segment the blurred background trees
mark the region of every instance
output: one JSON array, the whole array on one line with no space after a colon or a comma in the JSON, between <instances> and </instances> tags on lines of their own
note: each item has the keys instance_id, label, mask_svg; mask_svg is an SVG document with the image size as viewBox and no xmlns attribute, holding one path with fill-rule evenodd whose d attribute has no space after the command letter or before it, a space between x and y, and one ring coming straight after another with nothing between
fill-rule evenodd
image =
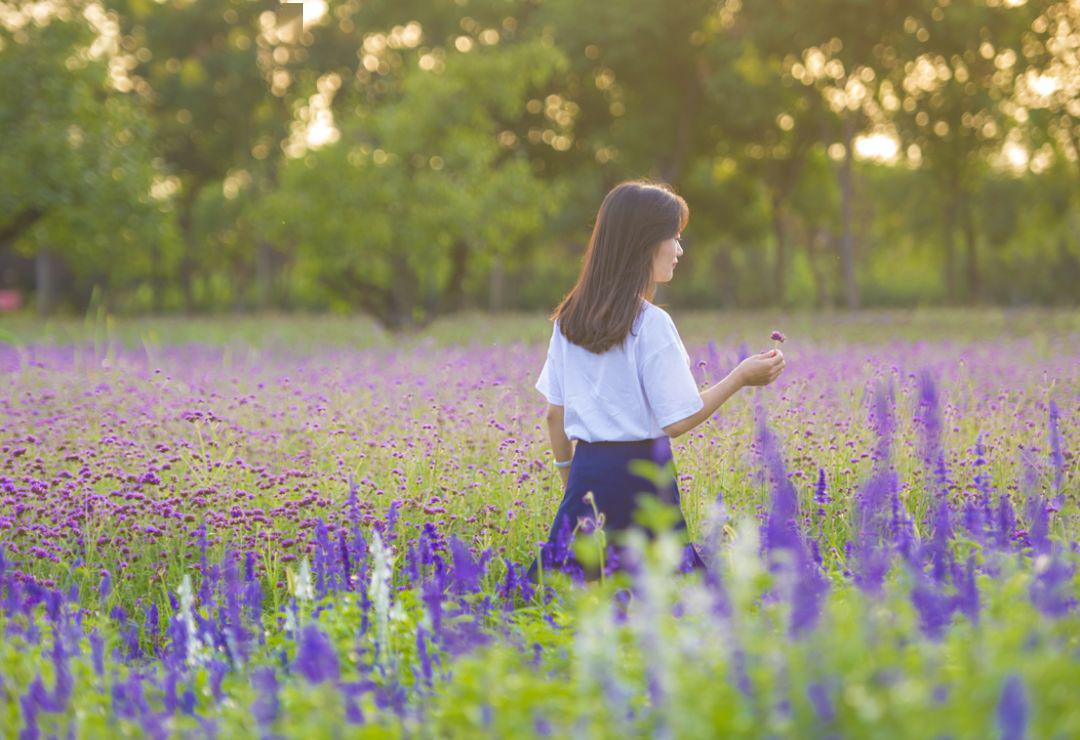
<instances>
[{"instance_id":1,"label":"blurred background trees","mask_svg":"<svg viewBox=\"0 0 1080 740\"><path fill-rule=\"evenodd\" d=\"M99 300L115 311L360 310L399 330L466 307L494 310L548 309L571 286L602 195L620 179L647 176L670 181L692 206L683 270L661 299L696 307L845 307L958 303L1076 303L1080 273L1080 0L823 0L814 4L784 0L610 0L382 0L285 3L230 0L114 0L29 3L0 1L0 289L32 296L39 311L80 310Z\"/></svg>"}]
</instances>

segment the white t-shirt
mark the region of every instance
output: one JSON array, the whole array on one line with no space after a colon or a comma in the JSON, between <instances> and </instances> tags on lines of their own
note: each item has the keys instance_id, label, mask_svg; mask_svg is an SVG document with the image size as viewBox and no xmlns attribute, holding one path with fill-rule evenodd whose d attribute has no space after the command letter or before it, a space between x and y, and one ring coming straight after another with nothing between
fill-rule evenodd
<instances>
[{"instance_id":1,"label":"white t-shirt","mask_svg":"<svg viewBox=\"0 0 1080 740\"><path fill-rule=\"evenodd\" d=\"M635 441L666 436L663 427L687 417L700 410L704 404L690 368L690 359L669 313L645 300L644 305L624 343L598 355L570 342L561 332L557 319L554 324L545 364L535 386L551 404L564 406L564 430L568 438L589 441Z\"/></svg>"}]
</instances>

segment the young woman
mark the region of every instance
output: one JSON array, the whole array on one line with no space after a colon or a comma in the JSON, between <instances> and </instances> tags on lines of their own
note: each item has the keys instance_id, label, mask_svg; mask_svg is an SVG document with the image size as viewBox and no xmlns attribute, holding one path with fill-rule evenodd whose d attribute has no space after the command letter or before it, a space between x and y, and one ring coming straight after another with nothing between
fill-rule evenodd
<instances>
[{"instance_id":1,"label":"young woman","mask_svg":"<svg viewBox=\"0 0 1080 740\"><path fill-rule=\"evenodd\" d=\"M681 505L669 441L701 424L741 387L770 384L784 369L784 358L778 349L746 358L726 378L701 392L691 373L689 356L669 314L652 303L657 283L669 283L682 250L679 240L690 216L686 202L667 185L643 179L622 182L608 193L601 204L577 282L550 317L555 321L545 364L535 386L549 402L546 416L555 462L566 489L540 556L530 567L529 577L536 581L538 568L580 567L568 546L574 528L595 526L593 504L602 515L602 525L617 557L622 532L635 524L634 513L641 495L654 496L676 507ZM649 460L669 471L660 486L631 472L631 460ZM682 567L705 567L691 544L687 543ZM686 523L680 514L673 528L685 536ZM591 567L584 572L589 581L600 575Z\"/></svg>"}]
</instances>

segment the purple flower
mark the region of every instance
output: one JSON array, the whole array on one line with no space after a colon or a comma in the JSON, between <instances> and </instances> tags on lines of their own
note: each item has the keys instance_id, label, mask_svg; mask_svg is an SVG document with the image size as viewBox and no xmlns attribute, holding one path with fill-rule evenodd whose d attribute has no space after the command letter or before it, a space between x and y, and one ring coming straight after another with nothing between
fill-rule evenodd
<instances>
[{"instance_id":1,"label":"purple flower","mask_svg":"<svg viewBox=\"0 0 1080 740\"><path fill-rule=\"evenodd\" d=\"M428 652L427 645L426 633L422 625L418 625L417 628L416 640L417 652L420 659L421 667L421 674L423 677L425 685L429 687L432 685L433 677L433 671L430 657Z\"/></svg>"},{"instance_id":2,"label":"purple flower","mask_svg":"<svg viewBox=\"0 0 1080 740\"><path fill-rule=\"evenodd\" d=\"M1030 596L1032 601L1045 615L1053 617L1062 617L1075 608L1077 601L1071 594L1070 586L1076 568L1075 564L1068 563L1055 552L1051 555L1041 554L1036 558L1036 570L1038 574L1030 586Z\"/></svg>"},{"instance_id":3,"label":"purple flower","mask_svg":"<svg viewBox=\"0 0 1080 740\"><path fill-rule=\"evenodd\" d=\"M823 469L819 467L818 478L815 489L814 500L819 506L823 506L828 503L829 503L830 499L827 488L825 473Z\"/></svg>"},{"instance_id":4,"label":"purple flower","mask_svg":"<svg viewBox=\"0 0 1080 740\"><path fill-rule=\"evenodd\" d=\"M974 556L969 554L965 568L961 568L958 563L953 565L953 582L956 587L957 591L954 601L956 607L967 616L972 622L977 623L979 614L980 606L978 590L975 580L974 568L975 568Z\"/></svg>"},{"instance_id":5,"label":"purple flower","mask_svg":"<svg viewBox=\"0 0 1080 740\"><path fill-rule=\"evenodd\" d=\"M781 343L786 341L784 334L778 330L775 330L771 332L770 338L772 341Z\"/></svg>"},{"instance_id":6,"label":"purple flower","mask_svg":"<svg viewBox=\"0 0 1080 740\"><path fill-rule=\"evenodd\" d=\"M1027 701L1022 680L1017 674L1011 674L1005 679L998 705L997 714L1002 733L1002 740L1021 740L1024 736L1027 717Z\"/></svg>"},{"instance_id":7,"label":"purple flower","mask_svg":"<svg viewBox=\"0 0 1080 740\"><path fill-rule=\"evenodd\" d=\"M460 593L467 593L476 592L480 586L480 580L483 574L483 570L473 558L467 545L455 536L451 536L450 541L450 548L453 560L453 577L456 590Z\"/></svg>"},{"instance_id":8,"label":"purple flower","mask_svg":"<svg viewBox=\"0 0 1080 740\"><path fill-rule=\"evenodd\" d=\"M336 652L329 638L315 625L308 625L302 630L297 650L296 667L311 683L320 683L326 680L332 680L336 681L339 677L339 666Z\"/></svg>"},{"instance_id":9,"label":"purple flower","mask_svg":"<svg viewBox=\"0 0 1080 740\"><path fill-rule=\"evenodd\" d=\"M98 592L99 599L104 600L107 598L111 591L111 578L109 572L103 570Z\"/></svg>"},{"instance_id":10,"label":"purple flower","mask_svg":"<svg viewBox=\"0 0 1080 740\"><path fill-rule=\"evenodd\" d=\"M815 712L820 720L824 723L830 723L835 716L829 696L828 686L820 682L812 682L807 688L807 693Z\"/></svg>"},{"instance_id":11,"label":"purple flower","mask_svg":"<svg viewBox=\"0 0 1080 740\"><path fill-rule=\"evenodd\" d=\"M251 675L251 682L256 691L257 696L252 706L252 712L259 726L265 729L275 721L279 713L278 684L274 668L267 666L255 668Z\"/></svg>"},{"instance_id":12,"label":"purple flower","mask_svg":"<svg viewBox=\"0 0 1080 740\"><path fill-rule=\"evenodd\" d=\"M945 629L949 625L954 605L954 600L940 591L938 586L920 575L916 584L911 593L911 600L917 611L920 621L920 626L925 635L935 641L941 638Z\"/></svg>"},{"instance_id":13,"label":"purple flower","mask_svg":"<svg viewBox=\"0 0 1080 740\"><path fill-rule=\"evenodd\" d=\"M1062 437L1059 427L1059 409L1052 399L1049 404L1049 414L1050 428L1049 432L1051 451L1051 461L1054 477L1054 491L1061 491L1065 464Z\"/></svg>"},{"instance_id":14,"label":"purple flower","mask_svg":"<svg viewBox=\"0 0 1080 740\"><path fill-rule=\"evenodd\" d=\"M95 673L99 676L104 675L104 640L96 628L90 632L89 637L91 648L92 661Z\"/></svg>"}]
</instances>

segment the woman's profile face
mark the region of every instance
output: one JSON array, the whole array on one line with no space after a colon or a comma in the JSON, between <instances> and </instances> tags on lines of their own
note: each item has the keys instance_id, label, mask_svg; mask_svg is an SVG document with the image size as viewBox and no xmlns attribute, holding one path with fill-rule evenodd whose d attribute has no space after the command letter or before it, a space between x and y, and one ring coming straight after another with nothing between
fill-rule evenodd
<instances>
[{"instance_id":1,"label":"woman's profile face","mask_svg":"<svg viewBox=\"0 0 1080 740\"><path fill-rule=\"evenodd\" d=\"M683 255L683 250L679 241L681 234L665 240L659 244L653 262L653 271L652 278L654 282L663 283L669 282L673 277L673 272L679 256Z\"/></svg>"}]
</instances>

